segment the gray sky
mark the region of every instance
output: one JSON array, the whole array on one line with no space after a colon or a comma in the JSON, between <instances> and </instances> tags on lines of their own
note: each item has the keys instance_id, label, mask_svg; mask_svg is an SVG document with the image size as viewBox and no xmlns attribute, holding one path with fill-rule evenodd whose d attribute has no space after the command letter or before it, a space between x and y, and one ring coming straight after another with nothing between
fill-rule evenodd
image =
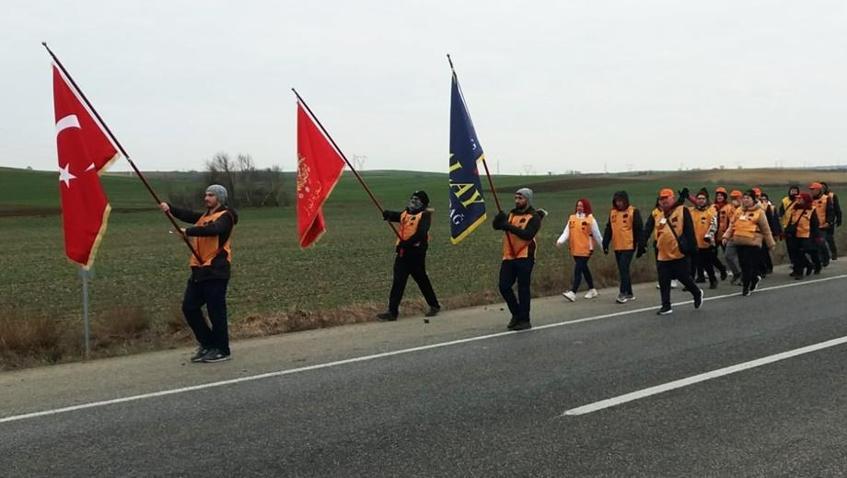
<instances>
[{"instance_id":1,"label":"gray sky","mask_svg":"<svg viewBox=\"0 0 847 478\"><path fill-rule=\"evenodd\" d=\"M505 173L621 170L720 166L826 165L847 163L847 3L840 1L616 1L598 0L546 2L442 1L64 1L4 0L0 26L0 105L0 165L56 170L50 63L39 42L47 40L143 170L199 169L217 151L250 153L261 167L277 164L290 171L296 166L295 103L289 88L295 85L348 156L367 155L366 168L447 171L450 72L444 54L452 53L473 120L491 166ZM128 169L121 161L112 170Z\"/></svg>"}]
</instances>

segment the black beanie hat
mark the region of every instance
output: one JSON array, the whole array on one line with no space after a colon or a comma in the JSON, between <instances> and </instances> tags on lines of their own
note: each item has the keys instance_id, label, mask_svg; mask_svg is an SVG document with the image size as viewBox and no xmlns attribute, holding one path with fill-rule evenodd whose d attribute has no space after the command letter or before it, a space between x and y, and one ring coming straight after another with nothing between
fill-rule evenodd
<instances>
[{"instance_id":1,"label":"black beanie hat","mask_svg":"<svg viewBox=\"0 0 847 478\"><path fill-rule=\"evenodd\" d=\"M418 190L420 191L415 191L412 195L413 197L417 197L422 203L425 208L429 205L429 198L426 192L422 190Z\"/></svg>"}]
</instances>

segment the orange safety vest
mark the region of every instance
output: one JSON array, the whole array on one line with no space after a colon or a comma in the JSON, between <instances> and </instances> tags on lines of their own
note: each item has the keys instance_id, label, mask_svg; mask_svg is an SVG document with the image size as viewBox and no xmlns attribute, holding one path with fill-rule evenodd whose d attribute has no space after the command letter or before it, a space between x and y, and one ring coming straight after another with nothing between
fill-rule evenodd
<instances>
[{"instance_id":1,"label":"orange safety vest","mask_svg":"<svg viewBox=\"0 0 847 478\"><path fill-rule=\"evenodd\" d=\"M575 257L586 257L590 256L592 249L592 234L594 219L592 215L588 215L584 217L580 218L576 214L572 214L569 218L568 224L569 230L569 237L568 242L571 255Z\"/></svg>"},{"instance_id":2,"label":"orange safety vest","mask_svg":"<svg viewBox=\"0 0 847 478\"><path fill-rule=\"evenodd\" d=\"M612 230L612 247L614 251L623 251L632 250L635 248L633 232L634 213L635 209L632 205L625 210L620 212L617 208L612 208L609 218Z\"/></svg>"},{"instance_id":3,"label":"orange safety vest","mask_svg":"<svg viewBox=\"0 0 847 478\"><path fill-rule=\"evenodd\" d=\"M679 248L678 236L682 236L684 229L684 213L685 207L680 205L675 207L669 218L665 217L664 213L660 211L660 216L655 224L656 242L658 250L658 255L657 260L662 261L668 261L680 259L686 256ZM673 226L673 232L669 229ZM673 236L675 231L677 237Z\"/></svg>"},{"instance_id":4,"label":"orange safety vest","mask_svg":"<svg viewBox=\"0 0 847 478\"><path fill-rule=\"evenodd\" d=\"M654 220L653 238L656 242L658 239L658 226L660 221L664 216L664 214L660 208L654 208L651 214Z\"/></svg>"},{"instance_id":5,"label":"orange safety vest","mask_svg":"<svg viewBox=\"0 0 847 478\"><path fill-rule=\"evenodd\" d=\"M417 233L421 217L424 211L414 214L409 213L405 210L401 212L400 217L399 238L395 241L398 246L402 239L404 241L408 240ZM429 233L427 236L429 240Z\"/></svg>"},{"instance_id":6,"label":"orange safety vest","mask_svg":"<svg viewBox=\"0 0 847 478\"><path fill-rule=\"evenodd\" d=\"M712 204L712 209L718 217L717 225L717 229L715 237L720 240L729 227L731 219L734 214L735 210L731 203L727 202L718 210L716 204Z\"/></svg>"},{"instance_id":7,"label":"orange safety vest","mask_svg":"<svg viewBox=\"0 0 847 478\"><path fill-rule=\"evenodd\" d=\"M210 266L214 258L222 251L226 252L227 261L231 263L232 254L231 249L232 230L228 239L223 245L219 245L219 236L197 236L193 237L193 245L198 254L203 259L201 264L193 254L190 256L190 267L197 267ZM194 226L205 226L215 221L223 215L229 213L228 209L211 213L207 213L200 217Z\"/></svg>"},{"instance_id":8,"label":"orange safety vest","mask_svg":"<svg viewBox=\"0 0 847 478\"><path fill-rule=\"evenodd\" d=\"M708 232L711 225L711 221L715 217L713 208L709 207L701 211L695 207L689 207L689 211L692 217L698 249L707 249L712 245L704 239Z\"/></svg>"},{"instance_id":9,"label":"orange safety vest","mask_svg":"<svg viewBox=\"0 0 847 478\"><path fill-rule=\"evenodd\" d=\"M507 231L503 238L502 251L503 260L509 260L525 258L529 258L529 249L530 245L536 246L536 242L534 238L530 240L524 240ZM508 219L508 223L521 229L525 229L533 217L533 213L518 214L510 213Z\"/></svg>"},{"instance_id":10,"label":"orange safety vest","mask_svg":"<svg viewBox=\"0 0 847 478\"><path fill-rule=\"evenodd\" d=\"M734 235L745 238L754 239L757 234L763 234L759 227L759 221L761 216L766 212L760 207L750 211L744 211L743 209L739 209L739 211L734 222Z\"/></svg>"},{"instance_id":11,"label":"orange safety vest","mask_svg":"<svg viewBox=\"0 0 847 478\"><path fill-rule=\"evenodd\" d=\"M819 226L821 229L825 229L829 227L826 216L826 212L829 202L829 196L822 194L819 198L814 200L813 203L814 208L818 216Z\"/></svg>"},{"instance_id":12,"label":"orange safety vest","mask_svg":"<svg viewBox=\"0 0 847 478\"><path fill-rule=\"evenodd\" d=\"M793 224L796 226L795 235L796 238L808 239L811 235L811 218L815 211L811 208L807 209L792 209L792 213L788 225Z\"/></svg>"}]
</instances>

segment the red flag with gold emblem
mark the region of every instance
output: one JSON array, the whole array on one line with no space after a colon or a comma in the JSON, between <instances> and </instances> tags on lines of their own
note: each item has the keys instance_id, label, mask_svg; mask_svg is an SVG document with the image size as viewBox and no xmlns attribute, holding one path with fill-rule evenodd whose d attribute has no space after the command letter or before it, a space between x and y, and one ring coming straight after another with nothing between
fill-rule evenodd
<instances>
[{"instance_id":1,"label":"red flag with gold emblem","mask_svg":"<svg viewBox=\"0 0 847 478\"><path fill-rule=\"evenodd\" d=\"M322 207L340 178L346 163L298 101L297 110L297 141L298 155L297 200L298 234L301 248L307 248L317 241L326 230Z\"/></svg>"},{"instance_id":2,"label":"red flag with gold emblem","mask_svg":"<svg viewBox=\"0 0 847 478\"><path fill-rule=\"evenodd\" d=\"M106 228L110 207L99 176L118 155L117 150L81 101L77 92L54 65L53 74L54 104L59 173L59 183L66 255L72 261L88 268L92 265L98 244Z\"/></svg>"}]
</instances>

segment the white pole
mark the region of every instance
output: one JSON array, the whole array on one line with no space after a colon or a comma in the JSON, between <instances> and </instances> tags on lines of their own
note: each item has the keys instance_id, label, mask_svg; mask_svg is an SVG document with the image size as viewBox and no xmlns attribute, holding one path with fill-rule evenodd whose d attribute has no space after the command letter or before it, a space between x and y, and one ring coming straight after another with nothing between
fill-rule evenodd
<instances>
[{"instance_id":1,"label":"white pole","mask_svg":"<svg viewBox=\"0 0 847 478\"><path fill-rule=\"evenodd\" d=\"M83 305L84 335L84 342L85 354L84 356L86 360L89 358L90 352L90 333L89 310L89 305L88 282L90 271L84 268L80 268L80 275L82 279Z\"/></svg>"}]
</instances>

